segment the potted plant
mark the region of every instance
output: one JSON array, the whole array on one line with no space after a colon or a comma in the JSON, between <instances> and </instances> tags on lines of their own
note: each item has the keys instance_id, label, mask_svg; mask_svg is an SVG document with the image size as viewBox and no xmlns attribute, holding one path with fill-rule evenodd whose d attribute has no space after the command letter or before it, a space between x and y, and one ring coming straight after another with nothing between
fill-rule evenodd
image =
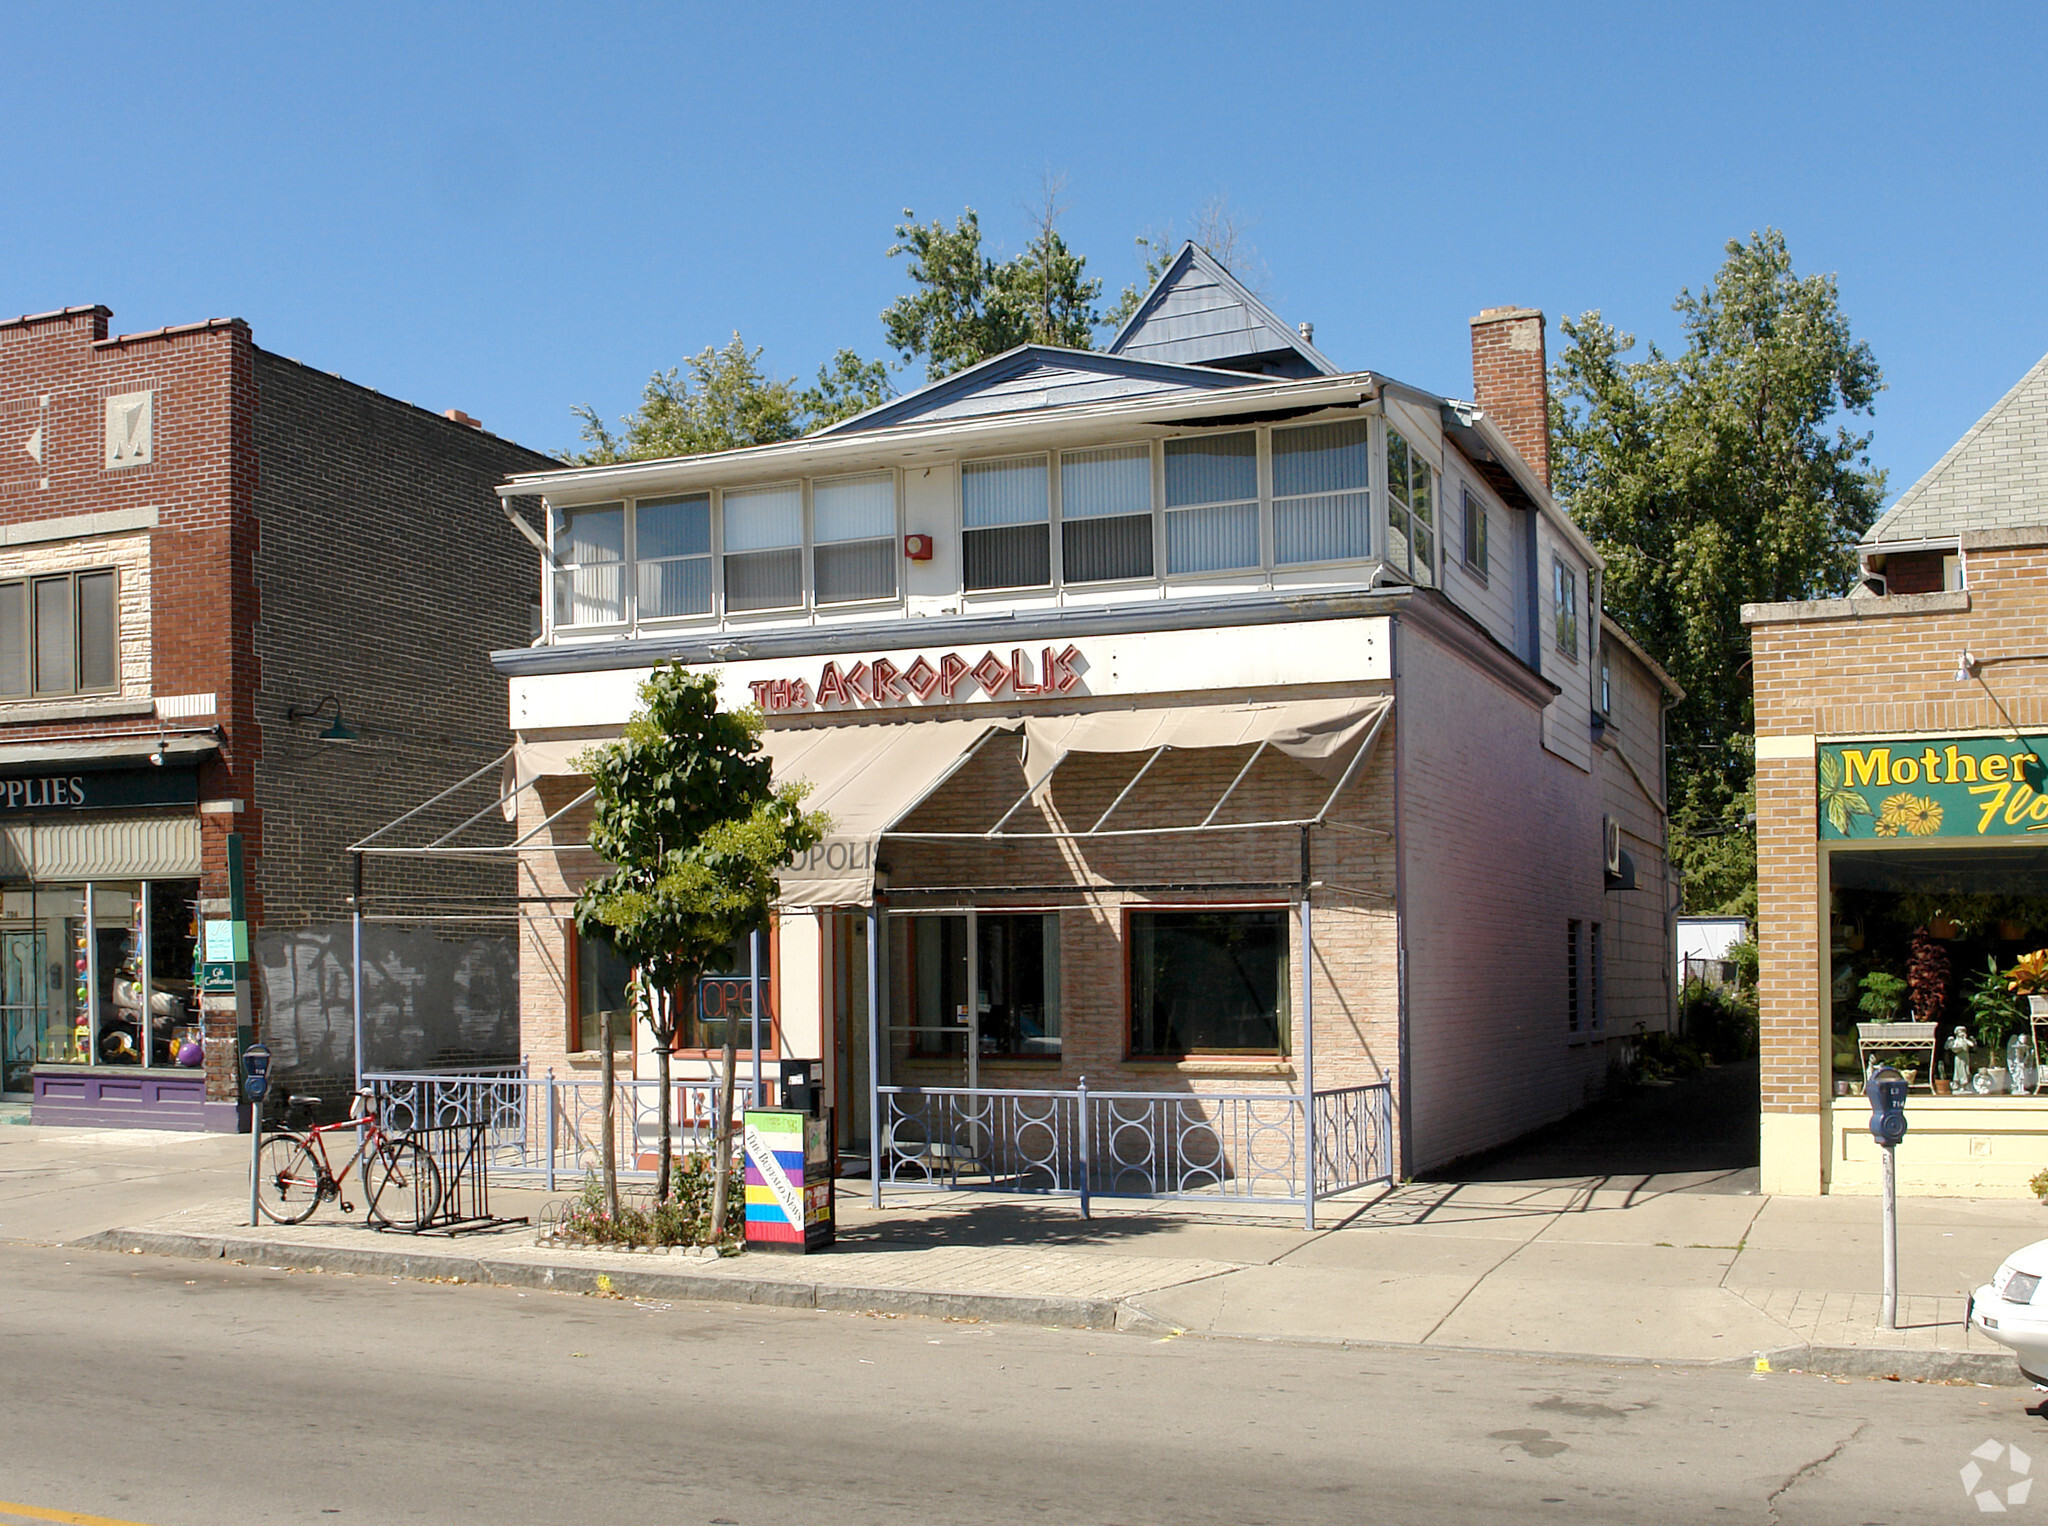
<instances>
[{"instance_id":1,"label":"potted plant","mask_svg":"<svg viewBox=\"0 0 2048 1526\"><path fill-rule=\"evenodd\" d=\"M1859 984L1858 1010L1866 1014L1873 1023L1889 1023L1894 1019L1901 1003L1908 993L1909 987L1905 979L1884 970L1872 970L1864 975Z\"/></svg>"},{"instance_id":2,"label":"potted plant","mask_svg":"<svg viewBox=\"0 0 2048 1526\"><path fill-rule=\"evenodd\" d=\"M2048 987L2048 947L2025 955L2005 972L2007 988L2016 997L2026 997L2029 1013L2034 1016L2048 1016Z\"/></svg>"},{"instance_id":3,"label":"potted plant","mask_svg":"<svg viewBox=\"0 0 2048 1526\"><path fill-rule=\"evenodd\" d=\"M1979 1042L1987 1049L1995 1092L2007 1090L2011 1081L2011 1066L2006 1051L2008 1038L2027 1021L2012 985L2012 971L1999 971L1995 957L1987 954L1985 970L1975 978L1966 1003L1971 1025ZM2044 951L2043 965L2048 965L2048 951Z\"/></svg>"}]
</instances>

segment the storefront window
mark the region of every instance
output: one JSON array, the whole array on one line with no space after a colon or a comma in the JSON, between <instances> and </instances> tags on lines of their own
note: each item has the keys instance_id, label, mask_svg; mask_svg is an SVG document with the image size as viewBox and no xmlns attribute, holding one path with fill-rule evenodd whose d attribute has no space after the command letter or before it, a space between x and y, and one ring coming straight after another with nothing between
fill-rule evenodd
<instances>
[{"instance_id":1,"label":"storefront window","mask_svg":"<svg viewBox=\"0 0 2048 1526\"><path fill-rule=\"evenodd\" d=\"M1203 910L1132 913L1128 923L1131 1003L1131 1052L1138 1057L1173 1057L1202 1053L1285 1055L1288 1051L1288 914L1282 910Z\"/></svg>"},{"instance_id":2,"label":"storefront window","mask_svg":"<svg viewBox=\"0 0 2048 1526\"><path fill-rule=\"evenodd\" d=\"M911 1058L965 1058L971 1044L980 1058L1051 1058L1062 1053L1058 914L1037 912L977 912L972 923L964 912L891 918L892 1028L898 1036L897 1054ZM975 972L973 1008L968 997L970 951Z\"/></svg>"},{"instance_id":3,"label":"storefront window","mask_svg":"<svg viewBox=\"0 0 2048 1526\"><path fill-rule=\"evenodd\" d=\"M595 1053L602 1048L604 1016L611 1013L611 1042L614 1050L632 1048L631 969L626 959L605 940L589 937L575 930L572 923L570 933L574 946L573 1006L571 1027L572 1049Z\"/></svg>"},{"instance_id":4,"label":"storefront window","mask_svg":"<svg viewBox=\"0 0 2048 1526\"><path fill-rule=\"evenodd\" d=\"M198 1066L204 1061L194 993L198 890L197 880L6 887L0 894L0 1057L4 1057L4 1090L17 1093L31 1089L33 1063Z\"/></svg>"},{"instance_id":5,"label":"storefront window","mask_svg":"<svg viewBox=\"0 0 2048 1526\"><path fill-rule=\"evenodd\" d=\"M738 1024L734 1037L735 1049L749 1052L753 1043L752 1011L754 939L750 934L736 938L707 965L696 991L680 996L675 1047L679 1051L723 1051L728 1023ZM774 1040L769 941L765 933L760 938L761 1041L764 1051L774 1050Z\"/></svg>"}]
</instances>

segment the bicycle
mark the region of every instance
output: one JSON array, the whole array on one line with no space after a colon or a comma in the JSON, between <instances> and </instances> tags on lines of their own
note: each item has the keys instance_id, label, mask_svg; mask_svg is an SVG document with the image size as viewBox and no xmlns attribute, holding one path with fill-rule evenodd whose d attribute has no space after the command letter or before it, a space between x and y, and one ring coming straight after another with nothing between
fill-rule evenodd
<instances>
[{"instance_id":1,"label":"bicycle","mask_svg":"<svg viewBox=\"0 0 2048 1526\"><path fill-rule=\"evenodd\" d=\"M359 1170L369 1225L415 1231L433 1217L444 1193L440 1170L430 1155L409 1137L390 1135L383 1130L371 1089L358 1091L348 1120L296 1131L287 1127L264 1140L257 1153L257 1204L264 1215L279 1224L296 1224L309 1218L325 1198L337 1199L344 1213L355 1208L342 1194L342 1183L353 1168ZM338 1172L332 1168L325 1136L345 1131L360 1132L360 1141ZM313 1108L321 1100L316 1096L291 1095L287 1107Z\"/></svg>"}]
</instances>

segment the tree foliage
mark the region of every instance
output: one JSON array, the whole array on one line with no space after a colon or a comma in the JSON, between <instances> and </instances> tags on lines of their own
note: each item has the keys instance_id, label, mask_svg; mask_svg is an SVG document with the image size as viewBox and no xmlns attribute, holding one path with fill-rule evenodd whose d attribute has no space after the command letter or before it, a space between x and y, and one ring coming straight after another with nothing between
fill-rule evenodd
<instances>
[{"instance_id":1,"label":"tree foliage","mask_svg":"<svg viewBox=\"0 0 2048 1526\"><path fill-rule=\"evenodd\" d=\"M583 887L573 910L579 932L607 940L635 969L635 1003L651 1032L662 1071L661 1146L657 1199L666 1198L672 1139L667 1059L677 1033L678 1000L690 1000L700 974L736 937L764 924L777 889L776 872L821 839L825 824L821 815L803 811L799 786L771 784L771 762L760 749L758 712L720 710L715 680L671 662L658 666L640 688L641 705L617 741L585 753L577 762L597 793L589 845L613 870Z\"/></svg>"},{"instance_id":2,"label":"tree foliage","mask_svg":"<svg viewBox=\"0 0 2048 1526\"><path fill-rule=\"evenodd\" d=\"M1868 463L1869 435L1841 421L1870 411L1883 380L1868 345L1852 336L1832 275L1796 275L1782 234L1774 229L1727 243L1724 262L1712 283L1675 301L1686 337L1682 351L1668 357L1653 344L1633 360L1634 340L1591 312L1560 324L1568 344L1554 371L1552 420L1554 489L1606 558L1604 604L1687 691L1670 715L1672 830L1693 910L1754 905L1754 844L1739 825L1750 804L1754 722L1743 603L1823 598L1846 592L1856 568L1855 543L1881 506L1885 477Z\"/></svg>"},{"instance_id":3,"label":"tree foliage","mask_svg":"<svg viewBox=\"0 0 2048 1526\"><path fill-rule=\"evenodd\" d=\"M1101 281L1086 276L1086 258L1073 252L1058 229L1057 184L1049 184L1032 239L1021 253L1000 263L984 251L978 213L966 208L950 230L939 220L920 225L907 207L889 255L905 257L915 290L899 297L881 314L886 340L906 364L921 358L931 381L1027 342L1087 350L1093 346Z\"/></svg>"},{"instance_id":4,"label":"tree foliage","mask_svg":"<svg viewBox=\"0 0 2048 1526\"><path fill-rule=\"evenodd\" d=\"M794 378L775 378L761 367L762 348L748 349L736 330L726 347L708 346L679 367L653 374L644 389L640 407L613 431L588 404L574 407L588 449L566 457L572 464L591 465L688 455L773 443L798 437L872 407L894 395L884 363L863 361L855 352L842 348L820 371L813 387L799 388Z\"/></svg>"}]
</instances>

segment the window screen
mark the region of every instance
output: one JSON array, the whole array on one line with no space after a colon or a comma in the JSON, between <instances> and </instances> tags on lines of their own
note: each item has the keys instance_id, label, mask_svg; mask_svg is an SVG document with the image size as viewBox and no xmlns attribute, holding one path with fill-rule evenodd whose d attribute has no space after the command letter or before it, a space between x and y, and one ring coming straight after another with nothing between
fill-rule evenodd
<instances>
[{"instance_id":1,"label":"window screen","mask_svg":"<svg viewBox=\"0 0 2048 1526\"><path fill-rule=\"evenodd\" d=\"M644 620L706 614L712 610L712 591L709 494L697 494L678 498L640 501L635 508L635 535L638 617Z\"/></svg>"},{"instance_id":2,"label":"window screen","mask_svg":"<svg viewBox=\"0 0 2048 1526\"><path fill-rule=\"evenodd\" d=\"M1360 558L1370 555L1370 436L1367 422L1357 421L1275 430L1272 437L1275 561L1281 564Z\"/></svg>"},{"instance_id":3,"label":"window screen","mask_svg":"<svg viewBox=\"0 0 2048 1526\"><path fill-rule=\"evenodd\" d=\"M555 622L564 626L616 623L625 620L625 529L623 504L563 509L555 543Z\"/></svg>"},{"instance_id":4,"label":"window screen","mask_svg":"<svg viewBox=\"0 0 2048 1526\"><path fill-rule=\"evenodd\" d=\"M1168 440L1165 445L1167 573L1177 575L1223 571L1258 566L1260 558L1258 521L1257 444L1255 433L1249 432Z\"/></svg>"},{"instance_id":5,"label":"window screen","mask_svg":"<svg viewBox=\"0 0 2048 1526\"><path fill-rule=\"evenodd\" d=\"M813 551L816 602L823 604L892 598L896 595L897 554L895 482L892 474L886 472L816 481L813 486Z\"/></svg>"},{"instance_id":6,"label":"window screen","mask_svg":"<svg viewBox=\"0 0 2048 1526\"><path fill-rule=\"evenodd\" d=\"M1051 579L1048 468L1043 456L963 463L961 473L964 538L964 586L969 590L1048 585Z\"/></svg>"},{"instance_id":7,"label":"window screen","mask_svg":"<svg viewBox=\"0 0 2048 1526\"><path fill-rule=\"evenodd\" d=\"M0 697L26 697L30 687L29 652L28 586L23 582L0 584Z\"/></svg>"},{"instance_id":8,"label":"window screen","mask_svg":"<svg viewBox=\"0 0 2048 1526\"><path fill-rule=\"evenodd\" d=\"M1576 660L1578 655L1578 578L1575 570L1561 557L1553 557L1554 640L1558 651Z\"/></svg>"},{"instance_id":9,"label":"window screen","mask_svg":"<svg viewBox=\"0 0 2048 1526\"><path fill-rule=\"evenodd\" d=\"M1154 564L1150 447L1138 445L1068 453L1061 455L1062 568L1064 580L1071 583L1152 577Z\"/></svg>"},{"instance_id":10,"label":"window screen","mask_svg":"<svg viewBox=\"0 0 2048 1526\"><path fill-rule=\"evenodd\" d=\"M67 577L36 579L33 584L35 631L34 665L36 693L43 694L74 692L77 686L77 668L73 637L73 581Z\"/></svg>"},{"instance_id":11,"label":"window screen","mask_svg":"<svg viewBox=\"0 0 2048 1526\"><path fill-rule=\"evenodd\" d=\"M769 487L728 490L723 499L724 567L726 609L734 612L799 606L802 602L802 495L800 485L793 483Z\"/></svg>"}]
</instances>

